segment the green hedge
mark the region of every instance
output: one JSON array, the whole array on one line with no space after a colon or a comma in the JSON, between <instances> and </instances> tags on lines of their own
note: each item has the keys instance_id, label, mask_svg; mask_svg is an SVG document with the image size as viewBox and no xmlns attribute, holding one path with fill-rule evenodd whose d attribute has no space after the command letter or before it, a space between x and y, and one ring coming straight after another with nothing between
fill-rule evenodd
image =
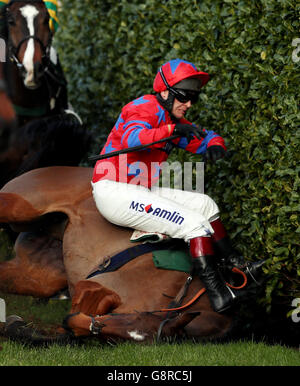
<instances>
[{"instance_id":1,"label":"green hedge","mask_svg":"<svg viewBox=\"0 0 300 386\"><path fill-rule=\"evenodd\" d=\"M94 134L95 142L91 154L98 153L106 136L119 114L121 107L132 99L152 91L152 83L158 67L166 61L178 57L194 62L200 69L211 73L211 80L203 90L200 103L192 108L187 118L221 134L225 139L229 150L226 158L214 165L206 164L206 192L214 198L221 208L225 222L235 245L248 259L269 258L265 270L269 278L261 302L268 308L279 300L291 306L291 298L300 297L300 273L298 245L299 241L299 197L297 191L299 187L299 90L300 79L299 64L292 59L294 48L291 41L300 36L299 3L292 0L227 0L223 1L213 0L194 1L186 0L120 0L112 4L107 0L87 0L83 2L65 0L60 15L60 28L55 40L69 83L70 100ZM179 159L191 160L187 154Z\"/></svg>"}]
</instances>

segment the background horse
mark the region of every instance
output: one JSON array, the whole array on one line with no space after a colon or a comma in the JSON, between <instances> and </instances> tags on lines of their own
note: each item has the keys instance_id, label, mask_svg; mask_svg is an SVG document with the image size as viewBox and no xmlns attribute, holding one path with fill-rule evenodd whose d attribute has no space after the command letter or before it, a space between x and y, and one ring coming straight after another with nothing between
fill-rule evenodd
<instances>
[{"instance_id":1,"label":"background horse","mask_svg":"<svg viewBox=\"0 0 300 386\"><path fill-rule=\"evenodd\" d=\"M0 152L6 149L9 143L9 139L10 133L16 125L16 115L10 99L7 94L7 87L3 72L4 62L0 61L0 139L1 137L0 146Z\"/></svg>"},{"instance_id":2,"label":"background horse","mask_svg":"<svg viewBox=\"0 0 300 386\"><path fill-rule=\"evenodd\" d=\"M6 6L2 8L2 35L6 42L7 56L7 65L5 69L11 99L16 110L20 126L33 119L57 114L68 108L66 81L56 53L52 46L52 33L49 26L49 14L43 1L33 0L26 1L12 0Z\"/></svg>"},{"instance_id":3,"label":"background horse","mask_svg":"<svg viewBox=\"0 0 300 386\"><path fill-rule=\"evenodd\" d=\"M184 302L189 302L203 286L198 278L194 278L189 286L183 291L189 274L182 271L155 268L152 252L146 251L115 271L88 276L111 256L133 246L129 239L133 230L113 225L105 220L97 210L92 197L90 181L92 176L92 169L77 167L50 167L31 171L9 182L0 190L0 222L8 223L20 233L15 245L16 258L0 263L0 291L31 295L41 297L47 297L68 286L72 299L72 307L64 325L77 336L96 334L100 339L117 338L139 341L152 340L155 334L170 336L177 335L184 332L187 336L197 338L214 338L224 336L231 328L232 320L230 316L214 312L205 293L187 308L175 314L167 310L172 300L178 300L183 292L187 291Z\"/></svg>"},{"instance_id":4,"label":"background horse","mask_svg":"<svg viewBox=\"0 0 300 386\"><path fill-rule=\"evenodd\" d=\"M68 109L67 84L57 55L52 46L52 33L49 26L49 14L43 1L35 0L24 1L13 0L1 9L1 35L6 41L6 62L4 68L4 73L10 98L16 113L18 125L10 133L7 146L0 155L0 187L16 176L34 168L55 165L78 165L88 150L90 142L90 137L77 115Z\"/></svg>"}]
</instances>

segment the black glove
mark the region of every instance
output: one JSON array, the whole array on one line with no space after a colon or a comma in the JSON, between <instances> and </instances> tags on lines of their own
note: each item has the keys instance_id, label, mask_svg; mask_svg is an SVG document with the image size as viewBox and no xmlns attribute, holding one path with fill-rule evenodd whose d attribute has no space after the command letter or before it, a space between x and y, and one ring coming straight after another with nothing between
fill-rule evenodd
<instances>
[{"instance_id":1,"label":"black glove","mask_svg":"<svg viewBox=\"0 0 300 386\"><path fill-rule=\"evenodd\" d=\"M208 147L205 154L205 161L208 160L215 162L215 161L224 157L225 153L225 151L223 147L219 145L213 145L209 147Z\"/></svg>"},{"instance_id":2,"label":"black glove","mask_svg":"<svg viewBox=\"0 0 300 386\"><path fill-rule=\"evenodd\" d=\"M190 124L177 123L175 126L173 133L174 134L178 134L187 138L188 140L189 141L193 139L193 135L200 140L202 139L200 138L205 138L206 135L201 128L195 126Z\"/></svg>"}]
</instances>

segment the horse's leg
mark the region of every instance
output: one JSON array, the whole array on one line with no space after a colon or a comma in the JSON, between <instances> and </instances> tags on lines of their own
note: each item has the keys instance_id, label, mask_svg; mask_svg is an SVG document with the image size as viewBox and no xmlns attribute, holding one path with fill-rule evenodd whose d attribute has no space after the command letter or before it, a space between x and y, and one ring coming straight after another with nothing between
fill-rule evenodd
<instances>
[{"instance_id":1,"label":"horse's leg","mask_svg":"<svg viewBox=\"0 0 300 386\"><path fill-rule=\"evenodd\" d=\"M29 295L37 297L48 297L53 295L60 290L67 287L67 278L63 263L61 241L45 233L39 232L21 232L16 241L15 248L16 257L8 261L0 262L0 290L4 292L25 295Z\"/></svg>"},{"instance_id":2,"label":"horse's leg","mask_svg":"<svg viewBox=\"0 0 300 386\"><path fill-rule=\"evenodd\" d=\"M96 282L86 280L82 280L76 284L75 289L72 299L71 313L81 312L85 314L94 316L97 315L103 315L109 312L118 307L121 303L121 299L117 293L101 285Z\"/></svg>"},{"instance_id":3,"label":"horse's leg","mask_svg":"<svg viewBox=\"0 0 300 386\"><path fill-rule=\"evenodd\" d=\"M117 307L121 304L121 300L118 294L103 286L96 282L85 280L81 280L76 285L74 291L70 313L65 320L64 324L66 329L71 329L75 336L87 336L91 334L90 327L92 321L91 317L98 315L103 315Z\"/></svg>"},{"instance_id":4,"label":"horse's leg","mask_svg":"<svg viewBox=\"0 0 300 386\"><path fill-rule=\"evenodd\" d=\"M15 248L16 257L14 259L0 263L0 289L6 292L31 295L41 297L47 297L52 295L61 289L67 287L67 282L62 259L62 248L60 240L45 233L37 232L21 232L16 241ZM30 221L40 218L41 212L33 207L29 202L17 194L11 193L0 193L0 223L8 223L25 227L29 226Z\"/></svg>"},{"instance_id":5,"label":"horse's leg","mask_svg":"<svg viewBox=\"0 0 300 386\"><path fill-rule=\"evenodd\" d=\"M41 212L36 209L27 201L18 194L10 193L0 193L0 223L14 223L30 221L35 219L41 215Z\"/></svg>"}]
</instances>

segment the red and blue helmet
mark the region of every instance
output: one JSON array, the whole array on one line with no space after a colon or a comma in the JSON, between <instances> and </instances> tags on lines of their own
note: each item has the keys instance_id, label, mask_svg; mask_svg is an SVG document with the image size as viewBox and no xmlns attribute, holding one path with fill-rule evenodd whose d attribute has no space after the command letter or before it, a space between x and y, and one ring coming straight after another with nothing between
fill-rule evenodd
<instances>
[{"instance_id":1,"label":"red and blue helmet","mask_svg":"<svg viewBox=\"0 0 300 386\"><path fill-rule=\"evenodd\" d=\"M167 89L166 83L167 81L168 86L172 87L183 80L190 78L201 79L201 88L208 82L209 78L209 74L198 70L196 66L192 63L181 59L173 59L163 64L157 73L153 83L153 87L154 91L158 93L163 91ZM164 76L165 82L163 79Z\"/></svg>"}]
</instances>

